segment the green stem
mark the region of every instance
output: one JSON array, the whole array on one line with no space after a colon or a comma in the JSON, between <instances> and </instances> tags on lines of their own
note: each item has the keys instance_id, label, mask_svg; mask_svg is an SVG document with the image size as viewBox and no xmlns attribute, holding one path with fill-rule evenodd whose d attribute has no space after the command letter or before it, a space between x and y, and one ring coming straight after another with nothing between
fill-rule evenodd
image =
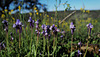
<instances>
[{"instance_id":1,"label":"green stem","mask_svg":"<svg viewBox=\"0 0 100 57\"><path fill-rule=\"evenodd\" d=\"M36 57L37 53L38 43L39 34L37 35L36 44L36 50L35 57Z\"/></svg>"},{"instance_id":2,"label":"green stem","mask_svg":"<svg viewBox=\"0 0 100 57\"><path fill-rule=\"evenodd\" d=\"M30 54L31 56L31 51L32 45L32 41L33 29L31 27L31 37L30 48Z\"/></svg>"},{"instance_id":3,"label":"green stem","mask_svg":"<svg viewBox=\"0 0 100 57\"><path fill-rule=\"evenodd\" d=\"M43 57L44 57L45 53L45 37L43 37Z\"/></svg>"},{"instance_id":4,"label":"green stem","mask_svg":"<svg viewBox=\"0 0 100 57\"><path fill-rule=\"evenodd\" d=\"M47 44L48 53L48 57L49 57L49 40L47 38L47 42L48 46Z\"/></svg>"},{"instance_id":5,"label":"green stem","mask_svg":"<svg viewBox=\"0 0 100 57\"><path fill-rule=\"evenodd\" d=\"M72 34L71 43L71 57L72 57L72 50L73 46L72 48L73 40L73 36Z\"/></svg>"},{"instance_id":6,"label":"green stem","mask_svg":"<svg viewBox=\"0 0 100 57\"><path fill-rule=\"evenodd\" d=\"M88 39L90 39L90 27L89 30L87 42L87 46L86 51L84 55L84 57L85 57L88 49L88 43L89 43Z\"/></svg>"},{"instance_id":7,"label":"green stem","mask_svg":"<svg viewBox=\"0 0 100 57\"><path fill-rule=\"evenodd\" d=\"M19 31L19 50L20 48L21 44L20 46L21 40L21 33Z\"/></svg>"},{"instance_id":8,"label":"green stem","mask_svg":"<svg viewBox=\"0 0 100 57\"><path fill-rule=\"evenodd\" d=\"M55 34L54 36L53 47L53 57L56 57L54 56L55 54Z\"/></svg>"},{"instance_id":9,"label":"green stem","mask_svg":"<svg viewBox=\"0 0 100 57\"><path fill-rule=\"evenodd\" d=\"M7 39L6 37L7 47L7 51L9 57L9 49L8 38L8 32L6 30L6 35Z\"/></svg>"},{"instance_id":10,"label":"green stem","mask_svg":"<svg viewBox=\"0 0 100 57\"><path fill-rule=\"evenodd\" d=\"M86 53L85 51L84 57L85 57L88 49L88 45L89 41L87 42Z\"/></svg>"},{"instance_id":11,"label":"green stem","mask_svg":"<svg viewBox=\"0 0 100 57\"><path fill-rule=\"evenodd\" d=\"M20 57L20 49L21 43L20 45L21 41L21 34L19 30L19 52L18 57Z\"/></svg>"}]
</instances>

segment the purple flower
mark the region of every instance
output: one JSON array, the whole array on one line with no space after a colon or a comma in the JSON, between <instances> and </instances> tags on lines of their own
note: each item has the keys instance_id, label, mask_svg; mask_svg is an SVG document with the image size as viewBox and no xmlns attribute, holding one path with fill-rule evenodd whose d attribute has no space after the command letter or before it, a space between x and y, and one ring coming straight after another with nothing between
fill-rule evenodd
<instances>
[{"instance_id":1,"label":"purple flower","mask_svg":"<svg viewBox=\"0 0 100 57\"><path fill-rule=\"evenodd\" d=\"M45 31L43 31L40 33L44 35L45 33Z\"/></svg>"},{"instance_id":2,"label":"purple flower","mask_svg":"<svg viewBox=\"0 0 100 57\"><path fill-rule=\"evenodd\" d=\"M75 27L72 21L70 25L71 32L72 36L75 30Z\"/></svg>"},{"instance_id":3,"label":"purple flower","mask_svg":"<svg viewBox=\"0 0 100 57\"><path fill-rule=\"evenodd\" d=\"M36 29L40 28L39 27L38 23L37 25L36 23Z\"/></svg>"},{"instance_id":4,"label":"purple flower","mask_svg":"<svg viewBox=\"0 0 100 57\"><path fill-rule=\"evenodd\" d=\"M8 21L4 20L1 22L3 23L5 27L4 31L7 31L8 33Z\"/></svg>"},{"instance_id":5,"label":"purple flower","mask_svg":"<svg viewBox=\"0 0 100 57\"><path fill-rule=\"evenodd\" d=\"M44 28L47 26L44 24L41 26L44 31Z\"/></svg>"},{"instance_id":6,"label":"purple flower","mask_svg":"<svg viewBox=\"0 0 100 57\"><path fill-rule=\"evenodd\" d=\"M90 23L86 25L88 28L93 28L93 25Z\"/></svg>"},{"instance_id":7,"label":"purple flower","mask_svg":"<svg viewBox=\"0 0 100 57\"><path fill-rule=\"evenodd\" d=\"M55 30L55 25L53 24L50 28L50 30Z\"/></svg>"},{"instance_id":8,"label":"purple flower","mask_svg":"<svg viewBox=\"0 0 100 57\"><path fill-rule=\"evenodd\" d=\"M14 34L12 32L10 33L11 37L11 41L15 40L14 39L12 35Z\"/></svg>"},{"instance_id":9,"label":"purple flower","mask_svg":"<svg viewBox=\"0 0 100 57\"><path fill-rule=\"evenodd\" d=\"M81 50L78 50L78 55L79 55L83 54L79 51Z\"/></svg>"},{"instance_id":10,"label":"purple flower","mask_svg":"<svg viewBox=\"0 0 100 57\"><path fill-rule=\"evenodd\" d=\"M52 27L51 25L49 29L52 30L55 35L57 35L57 32L60 32L60 28L59 30L53 23Z\"/></svg>"},{"instance_id":11,"label":"purple flower","mask_svg":"<svg viewBox=\"0 0 100 57\"><path fill-rule=\"evenodd\" d=\"M8 21L4 20L1 22L5 25L3 26L8 26Z\"/></svg>"},{"instance_id":12,"label":"purple flower","mask_svg":"<svg viewBox=\"0 0 100 57\"><path fill-rule=\"evenodd\" d=\"M3 42L3 48L5 48L5 44Z\"/></svg>"},{"instance_id":13,"label":"purple flower","mask_svg":"<svg viewBox=\"0 0 100 57\"><path fill-rule=\"evenodd\" d=\"M60 32L63 34L65 34L65 31Z\"/></svg>"},{"instance_id":14,"label":"purple flower","mask_svg":"<svg viewBox=\"0 0 100 57\"><path fill-rule=\"evenodd\" d=\"M22 30L22 24L18 18L15 24L13 24L13 28L16 28L16 33L18 29L21 34Z\"/></svg>"},{"instance_id":15,"label":"purple flower","mask_svg":"<svg viewBox=\"0 0 100 57\"><path fill-rule=\"evenodd\" d=\"M5 44L1 42L0 45L1 50L2 49L5 48Z\"/></svg>"},{"instance_id":16,"label":"purple flower","mask_svg":"<svg viewBox=\"0 0 100 57\"><path fill-rule=\"evenodd\" d=\"M50 28L49 30L50 26L48 24L47 26L44 24L41 26L43 30L42 33L44 36L50 38Z\"/></svg>"},{"instance_id":17,"label":"purple flower","mask_svg":"<svg viewBox=\"0 0 100 57\"><path fill-rule=\"evenodd\" d=\"M30 22L30 26L33 27L34 27L34 19L33 21L31 17L30 16L28 22Z\"/></svg>"},{"instance_id":18,"label":"purple flower","mask_svg":"<svg viewBox=\"0 0 100 57\"><path fill-rule=\"evenodd\" d=\"M82 45L81 41L80 43L79 41L78 45Z\"/></svg>"},{"instance_id":19,"label":"purple flower","mask_svg":"<svg viewBox=\"0 0 100 57\"><path fill-rule=\"evenodd\" d=\"M100 52L100 49L99 50Z\"/></svg>"},{"instance_id":20,"label":"purple flower","mask_svg":"<svg viewBox=\"0 0 100 57\"><path fill-rule=\"evenodd\" d=\"M63 35L61 35L60 38L63 38Z\"/></svg>"},{"instance_id":21,"label":"purple flower","mask_svg":"<svg viewBox=\"0 0 100 57\"><path fill-rule=\"evenodd\" d=\"M39 24L39 20L37 19L38 20L34 23Z\"/></svg>"},{"instance_id":22,"label":"purple flower","mask_svg":"<svg viewBox=\"0 0 100 57\"><path fill-rule=\"evenodd\" d=\"M93 25L90 23L86 25L88 29L88 33L91 33L91 29L93 28ZM90 30L90 31L89 32L89 30Z\"/></svg>"}]
</instances>

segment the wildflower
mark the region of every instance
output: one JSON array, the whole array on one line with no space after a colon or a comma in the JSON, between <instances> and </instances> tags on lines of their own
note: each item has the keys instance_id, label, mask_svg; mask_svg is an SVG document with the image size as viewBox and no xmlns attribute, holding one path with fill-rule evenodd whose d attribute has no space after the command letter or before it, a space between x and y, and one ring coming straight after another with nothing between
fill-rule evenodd
<instances>
[{"instance_id":1,"label":"wildflower","mask_svg":"<svg viewBox=\"0 0 100 57\"><path fill-rule=\"evenodd\" d=\"M90 23L86 25L88 29L88 33L91 33L91 29L93 28L93 25Z\"/></svg>"},{"instance_id":2,"label":"wildflower","mask_svg":"<svg viewBox=\"0 0 100 57\"><path fill-rule=\"evenodd\" d=\"M11 12L9 12L9 15L11 15Z\"/></svg>"},{"instance_id":3,"label":"wildflower","mask_svg":"<svg viewBox=\"0 0 100 57\"><path fill-rule=\"evenodd\" d=\"M36 25L36 30L35 30L37 34L40 34L39 25L39 20L37 19L36 23L35 21Z\"/></svg>"},{"instance_id":4,"label":"wildflower","mask_svg":"<svg viewBox=\"0 0 100 57\"><path fill-rule=\"evenodd\" d=\"M99 50L100 52L100 49Z\"/></svg>"},{"instance_id":5,"label":"wildflower","mask_svg":"<svg viewBox=\"0 0 100 57\"><path fill-rule=\"evenodd\" d=\"M85 12L90 13L90 11L88 10Z\"/></svg>"},{"instance_id":6,"label":"wildflower","mask_svg":"<svg viewBox=\"0 0 100 57\"><path fill-rule=\"evenodd\" d=\"M4 20L1 22L4 24L5 28L4 30L8 32L8 21Z\"/></svg>"},{"instance_id":7,"label":"wildflower","mask_svg":"<svg viewBox=\"0 0 100 57\"><path fill-rule=\"evenodd\" d=\"M60 38L63 38L63 35L61 35Z\"/></svg>"},{"instance_id":8,"label":"wildflower","mask_svg":"<svg viewBox=\"0 0 100 57\"><path fill-rule=\"evenodd\" d=\"M6 16L3 14L2 13L1 18L4 18Z\"/></svg>"},{"instance_id":9,"label":"wildflower","mask_svg":"<svg viewBox=\"0 0 100 57\"><path fill-rule=\"evenodd\" d=\"M36 10L36 7L33 9Z\"/></svg>"},{"instance_id":10,"label":"wildflower","mask_svg":"<svg viewBox=\"0 0 100 57\"><path fill-rule=\"evenodd\" d=\"M37 19L38 20L34 23L39 24L39 20Z\"/></svg>"},{"instance_id":11,"label":"wildflower","mask_svg":"<svg viewBox=\"0 0 100 57\"><path fill-rule=\"evenodd\" d=\"M65 34L65 31L60 32L63 34Z\"/></svg>"},{"instance_id":12,"label":"wildflower","mask_svg":"<svg viewBox=\"0 0 100 57\"><path fill-rule=\"evenodd\" d=\"M10 33L11 37L11 41L15 40L14 39L12 35L14 34L12 32Z\"/></svg>"},{"instance_id":13,"label":"wildflower","mask_svg":"<svg viewBox=\"0 0 100 57\"><path fill-rule=\"evenodd\" d=\"M35 11L38 12L38 10Z\"/></svg>"},{"instance_id":14,"label":"wildflower","mask_svg":"<svg viewBox=\"0 0 100 57\"><path fill-rule=\"evenodd\" d=\"M34 23L36 23L36 29L39 29L39 20L38 20Z\"/></svg>"},{"instance_id":15,"label":"wildflower","mask_svg":"<svg viewBox=\"0 0 100 57\"><path fill-rule=\"evenodd\" d=\"M49 15L46 16L49 17Z\"/></svg>"},{"instance_id":16,"label":"wildflower","mask_svg":"<svg viewBox=\"0 0 100 57\"><path fill-rule=\"evenodd\" d=\"M32 13L29 13L30 16L32 16Z\"/></svg>"},{"instance_id":17,"label":"wildflower","mask_svg":"<svg viewBox=\"0 0 100 57\"><path fill-rule=\"evenodd\" d=\"M51 17L51 20L53 20L53 17Z\"/></svg>"},{"instance_id":18,"label":"wildflower","mask_svg":"<svg viewBox=\"0 0 100 57\"><path fill-rule=\"evenodd\" d=\"M78 45L82 45L81 41L80 43L79 41Z\"/></svg>"},{"instance_id":19,"label":"wildflower","mask_svg":"<svg viewBox=\"0 0 100 57\"><path fill-rule=\"evenodd\" d=\"M54 25L54 24L48 29L52 30L55 35L58 34L56 33L61 31Z\"/></svg>"},{"instance_id":20,"label":"wildflower","mask_svg":"<svg viewBox=\"0 0 100 57\"><path fill-rule=\"evenodd\" d=\"M0 49L1 49L5 48L5 44L1 42L0 45Z\"/></svg>"},{"instance_id":21,"label":"wildflower","mask_svg":"<svg viewBox=\"0 0 100 57\"><path fill-rule=\"evenodd\" d=\"M22 9L20 8L22 7L18 6L19 11Z\"/></svg>"},{"instance_id":22,"label":"wildflower","mask_svg":"<svg viewBox=\"0 0 100 57\"><path fill-rule=\"evenodd\" d=\"M50 28L50 30L54 30L55 25L53 24Z\"/></svg>"},{"instance_id":23,"label":"wildflower","mask_svg":"<svg viewBox=\"0 0 100 57\"><path fill-rule=\"evenodd\" d=\"M36 14L38 15L38 11Z\"/></svg>"},{"instance_id":24,"label":"wildflower","mask_svg":"<svg viewBox=\"0 0 100 57\"><path fill-rule=\"evenodd\" d=\"M44 35L45 35L45 31L44 30L40 33Z\"/></svg>"},{"instance_id":25,"label":"wildflower","mask_svg":"<svg viewBox=\"0 0 100 57\"><path fill-rule=\"evenodd\" d=\"M18 18L15 24L13 24L13 28L16 28L16 33L18 29L21 34L22 30L22 24Z\"/></svg>"},{"instance_id":26,"label":"wildflower","mask_svg":"<svg viewBox=\"0 0 100 57\"><path fill-rule=\"evenodd\" d=\"M80 8L81 11L84 9Z\"/></svg>"},{"instance_id":27,"label":"wildflower","mask_svg":"<svg viewBox=\"0 0 100 57\"><path fill-rule=\"evenodd\" d=\"M10 11L13 12L13 10Z\"/></svg>"},{"instance_id":28,"label":"wildflower","mask_svg":"<svg viewBox=\"0 0 100 57\"><path fill-rule=\"evenodd\" d=\"M40 15L41 17L41 14Z\"/></svg>"},{"instance_id":29,"label":"wildflower","mask_svg":"<svg viewBox=\"0 0 100 57\"><path fill-rule=\"evenodd\" d=\"M72 36L75 30L75 25L74 27L73 22L71 22L70 27Z\"/></svg>"},{"instance_id":30,"label":"wildflower","mask_svg":"<svg viewBox=\"0 0 100 57\"><path fill-rule=\"evenodd\" d=\"M44 31L44 28L47 26L44 24L41 26Z\"/></svg>"},{"instance_id":31,"label":"wildflower","mask_svg":"<svg viewBox=\"0 0 100 57\"><path fill-rule=\"evenodd\" d=\"M7 25L8 27L8 21L4 20L2 22L6 28Z\"/></svg>"},{"instance_id":32,"label":"wildflower","mask_svg":"<svg viewBox=\"0 0 100 57\"><path fill-rule=\"evenodd\" d=\"M3 48L5 48L5 44L3 42Z\"/></svg>"},{"instance_id":33,"label":"wildflower","mask_svg":"<svg viewBox=\"0 0 100 57\"><path fill-rule=\"evenodd\" d=\"M48 25L44 27L44 35L46 38L46 35L49 39L50 37L50 28L49 30L50 26Z\"/></svg>"},{"instance_id":34,"label":"wildflower","mask_svg":"<svg viewBox=\"0 0 100 57\"><path fill-rule=\"evenodd\" d=\"M6 12L9 10L5 9L5 13Z\"/></svg>"},{"instance_id":35,"label":"wildflower","mask_svg":"<svg viewBox=\"0 0 100 57\"><path fill-rule=\"evenodd\" d=\"M85 12L85 10L82 11Z\"/></svg>"},{"instance_id":36,"label":"wildflower","mask_svg":"<svg viewBox=\"0 0 100 57\"><path fill-rule=\"evenodd\" d=\"M30 16L28 22L30 22L30 26L33 27L34 27L34 19L33 21L31 17Z\"/></svg>"},{"instance_id":37,"label":"wildflower","mask_svg":"<svg viewBox=\"0 0 100 57\"><path fill-rule=\"evenodd\" d=\"M79 55L83 54L79 51L81 50L78 50L78 55Z\"/></svg>"},{"instance_id":38,"label":"wildflower","mask_svg":"<svg viewBox=\"0 0 100 57\"><path fill-rule=\"evenodd\" d=\"M13 20L16 20L14 19L16 18L12 17Z\"/></svg>"}]
</instances>

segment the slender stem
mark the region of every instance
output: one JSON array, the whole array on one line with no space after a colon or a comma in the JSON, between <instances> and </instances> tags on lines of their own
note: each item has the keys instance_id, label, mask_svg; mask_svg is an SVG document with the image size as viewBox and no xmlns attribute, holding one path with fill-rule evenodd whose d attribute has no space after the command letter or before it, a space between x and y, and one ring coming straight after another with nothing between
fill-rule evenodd
<instances>
[{"instance_id":1,"label":"slender stem","mask_svg":"<svg viewBox=\"0 0 100 57\"><path fill-rule=\"evenodd\" d=\"M49 40L47 38L47 42L48 46L47 44L48 53L48 57L49 57Z\"/></svg>"},{"instance_id":2,"label":"slender stem","mask_svg":"<svg viewBox=\"0 0 100 57\"><path fill-rule=\"evenodd\" d=\"M88 49L88 45L89 41L87 42L86 53L85 51L84 57L85 57Z\"/></svg>"},{"instance_id":3,"label":"slender stem","mask_svg":"<svg viewBox=\"0 0 100 57\"><path fill-rule=\"evenodd\" d=\"M80 53L81 51L81 43L80 45ZM81 57L81 53L80 56Z\"/></svg>"},{"instance_id":4,"label":"slender stem","mask_svg":"<svg viewBox=\"0 0 100 57\"><path fill-rule=\"evenodd\" d=\"M72 48L73 40L73 36L72 34L71 43L71 57L72 57L72 50L73 46Z\"/></svg>"},{"instance_id":5,"label":"slender stem","mask_svg":"<svg viewBox=\"0 0 100 57\"><path fill-rule=\"evenodd\" d=\"M21 44L20 46L21 40L21 33L19 31L19 50L20 48Z\"/></svg>"},{"instance_id":6,"label":"slender stem","mask_svg":"<svg viewBox=\"0 0 100 57\"><path fill-rule=\"evenodd\" d=\"M85 57L88 49L88 43L89 43L88 39L90 39L90 27L89 30L87 42L87 46L86 51L84 55L84 57Z\"/></svg>"},{"instance_id":7,"label":"slender stem","mask_svg":"<svg viewBox=\"0 0 100 57\"><path fill-rule=\"evenodd\" d=\"M7 39L6 37L7 47L7 51L9 57L9 49L8 38L8 32L6 30L6 35Z\"/></svg>"},{"instance_id":8,"label":"slender stem","mask_svg":"<svg viewBox=\"0 0 100 57\"><path fill-rule=\"evenodd\" d=\"M9 46L8 43L8 32L6 30L6 35L7 39L6 37L7 47Z\"/></svg>"},{"instance_id":9,"label":"slender stem","mask_svg":"<svg viewBox=\"0 0 100 57\"><path fill-rule=\"evenodd\" d=\"M43 55L46 55L45 54L45 37L43 37ZM43 57L44 57L45 56L43 56Z\"/></svg>"},{"instance_id":10,"label":"slender stem","mask_svg":"<svg viewBox=\"0 0 100 57\"><path fill-rule=\"evenodd\" d=\"M30 48L30 56L31 54L32 42L33 30L32 26L31 29L31 37Z\"/></svg>"},{"instance_id":11,"label":"slender stem","mask_svg":"<svg viewBox=\"0 0 100 57\"><path fill-rule=\"evenodd\" d=\"M56 57L54 56L55 50L55 34L54 36L53 46L53 50L54 54L53 52L53 57Z\"/></svg>"},{"instance_id":12,"label":"slender stem","mask_svg":"<svg viewBox=\"0 0 100 57\"><path fill-rule=\"evenodd\" d=\"M37 34L36 45L36 52L35 57L36 57L37 52L38 44L39 33Z\"/></svg>"},{"instance_id":13,"label":"slender stem","mask_svg":"<svg viewBox=\"0 0 100 57\"><path fill-rule=\"evenodd\" d=\"M19 30L19 50L18 57L20 57L20 49L21 43L20 45L21 41L21 34Z\"/></svg>"}]
</instances>

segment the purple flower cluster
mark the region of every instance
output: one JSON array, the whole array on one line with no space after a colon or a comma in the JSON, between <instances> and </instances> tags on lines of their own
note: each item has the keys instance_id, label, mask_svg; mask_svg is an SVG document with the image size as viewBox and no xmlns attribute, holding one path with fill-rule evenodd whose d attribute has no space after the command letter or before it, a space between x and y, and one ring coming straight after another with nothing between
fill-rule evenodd
<instances>
[{"instance_id":1,"label":"purple flower cluster","mask_svg":"<svg viewBox=\"0 0 100 57\"><path fill-rule=\"evenodd\" d=\"M83 54L79 51L81 50L78 50L78 55L79 55Z\"/></svg>"},{"instance_id":2,"label":"purple flower cluster","mask_svg":"<svg viewBox=\"0 0 100 57\"><path fill-rule=\"evenodd\" d=\"M40 34L39 25L39 20L37 19L36 23L35 21L36 25L36 30L35 30L38 35Z\"/></svg>"},{"instance_id":3,"label":"purple flower cluster","mask_svg":"<svg viewBox=\"0 0 100 57\"><path fill-rule=\"evenodd\" d=\"M16 28L16 33L18 29L21 34L22 30L22 24L18 18L15 24L13 24L13 28Z\"/></svg>"},{"instance_id":4,"label":"purple flower cluster","mask_svg":"<svg viewBox=\"0 0 100 57\"><path fill-rule=\"evenodd\" d=\"M91 29L93 28L93 25L90 23L86 25L88 29L88 33L91 33Z\"/></svg>"},{"instance_id":5,"label":"purple flower cluster","mask_svg":"<svg viewBox=\"0 0 100 57\"><path fill-rule=\"evenodd\" d=\"M5 44L1 42L0 45L0 50L5 48Z\"/></svg>"},{"instance_id":6,"label":"purple flower cluster","mask_svg":"<svg viewBox=\"0 0 100 57\"><path fill-rule=\"evenodd\" d=\"M34 19L33 21L31 17L30 16L28 22L30 22L30 27L33 28L34 26Z\"/></svg>"},{"instance_id":7,"label":"purple flower cluster","mask_svg":"<svg viewBox=\"0 0 100 57\"><path fill-rule=\"evenodd\" d=\"M48 24L47 26L44 24L41 26L43 30L41 33L42 34L46 37L47 35L49 39L50 37L50 26Z\"/></svg>"},{"instance_id":8,"label":"purple flower cluster","mask_svg":"<svg viewBox=\"0 0 100 57\"><path fill-rule=\"evenodd\" d=\"M75 30L75 27L72 21L70 25L71 32L72 36Z\"/></svg>"},{"instance_id":9,"label":"purple flower cluster","mask_svg":"<svg viewBox=\"0 0 100 57\"><path fill-rule=\"evenodd\" d=\"M50 28L51 31L53 31L53 34L57 35L58 34L56 33L61 31L53 24Z\"/></svg>"},{"instance_id":10,"label":"purple flower cluster","mask_svg":"<svg viewBox=\"0 0 100 57\"><path fill-rule=\"evenodd\" d=\"M5 29L3 30L8 32L8 21L4 20L3 19L2 24L3 22Z\"/></svg>"},{"instance_id":11,"label":"purple flower cluster","mask_svg":"<svg viewBox=\"0 0 100 57\"><path fill-rule=\"evenodd\" d=\"M54 24L51 26L50 25L45 25L44 23L41 27L42 27L43 31L40 33L43 34L45 37L48 36L49 39L51 35L51 33L55 35L57 35L58 32L60 32L60 30ZM61 32L63 34L65 33L65 31L63 31ZM63 38L63 35L61 35L61 38ZM50 32L52 32L50 33Z\"/></svg>"}]
</instances>

